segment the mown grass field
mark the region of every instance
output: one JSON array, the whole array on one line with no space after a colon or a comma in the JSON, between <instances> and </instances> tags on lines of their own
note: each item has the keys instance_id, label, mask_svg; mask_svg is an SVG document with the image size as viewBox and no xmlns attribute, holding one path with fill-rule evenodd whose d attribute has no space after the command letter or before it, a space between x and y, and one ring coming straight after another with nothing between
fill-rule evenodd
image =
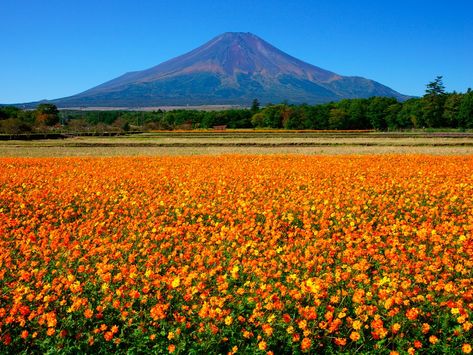
<instances>
[{"instance_id":1,"label":"mown grass field","mask_svg":"<svg viewBox=\"0 0 473 355\"><path fill-rule=\"evenodd\" d=\"M29 156L33 157L64 156L129 156L196 155L204 155L237 153L242 154L304 154L309 155L330 154L414 154L455 155L473 154L473 133L451 132L378 133L374 132L355 133L315 132L238 131L228 131L222 132L198 132L160 132L114 137L78 137L59 140L9 141L0 141L0 156Z\"/></svg>"}]
</instances>

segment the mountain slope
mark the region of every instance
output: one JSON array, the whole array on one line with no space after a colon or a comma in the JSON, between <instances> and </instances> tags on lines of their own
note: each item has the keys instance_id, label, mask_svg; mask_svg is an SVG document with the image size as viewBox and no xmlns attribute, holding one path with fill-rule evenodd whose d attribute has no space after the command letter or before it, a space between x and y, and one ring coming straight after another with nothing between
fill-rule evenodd
<instances>
[{"instance_id":1,"label":"mountain slope","mask_svg":"<svg viewBox=\"0 0 473 355\"><path fill-rule=\"evenodd\" d=\"M145 70L128 73L77 95L51 101L61 107L82 106L126 106L131 107L173 105L238 104L247 105L256 97L263 103L287 101L291 103L300 103L304 102L312 104L338 100L346 98L358 98L374 96L388 96L403 100L407 97L377 82L359 77L345 77L304 62L285 53L251 33L224 33L190 52Z\"/></svg>"}]
</instances>

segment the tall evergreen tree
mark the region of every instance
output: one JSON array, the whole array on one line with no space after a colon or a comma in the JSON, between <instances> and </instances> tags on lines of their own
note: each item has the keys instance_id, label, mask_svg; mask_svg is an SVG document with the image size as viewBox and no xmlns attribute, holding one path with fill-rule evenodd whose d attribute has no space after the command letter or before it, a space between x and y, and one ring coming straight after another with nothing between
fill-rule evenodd
<instances>
[{"instance_id":1,"label":"tall evergreen tree","mask_svg":"<svg viewBox=\"0 0 473 355\"><path fill-rule=\"evenodd\" d=\"M250 110L252 114L253 114L257 113L260 109L260 104L259 100L255 98L252 102L251 108Z\"/></svg>"},{"instance_id":2,"label":"tall evergreen tree","mask_svg":"<svg viewBox=\"0 0 473 355\"><path fill-rule=\"evenodd\" d=\"M446 98L445 88L443 84L442 76L437 76L435 80L427 84L426 92L422 100L423 104L423 110L424 120L428 127L437 127L446 126L443 117L444 106Z\"/></svg>"}]
</instances>

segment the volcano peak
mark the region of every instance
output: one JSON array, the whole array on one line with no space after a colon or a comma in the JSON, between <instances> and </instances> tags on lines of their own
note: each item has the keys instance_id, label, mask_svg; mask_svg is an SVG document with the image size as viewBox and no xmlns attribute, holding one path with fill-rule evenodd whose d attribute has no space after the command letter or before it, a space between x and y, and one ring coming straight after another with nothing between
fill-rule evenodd
<instances>
[{"instance_id":1,"label":"volcano peak","mask_svg":"<svg viewBox=\"0 0 473 355\"><path fill-rule=\"evenodd\" d=\"M263 103L286 101L296 103L319 103L349 98L377 96L389 96L401 99L406 97L374 81L358 77L345 77L302 61L283 52L256 35L249 32L226 32L215 37L196 49L146 70L128 73L82 93L71 97L52 101L61 106L70 105L91 106L146 106L216 104L234 104L247 105L256 97Z\"/></svg>"}]
</instances>

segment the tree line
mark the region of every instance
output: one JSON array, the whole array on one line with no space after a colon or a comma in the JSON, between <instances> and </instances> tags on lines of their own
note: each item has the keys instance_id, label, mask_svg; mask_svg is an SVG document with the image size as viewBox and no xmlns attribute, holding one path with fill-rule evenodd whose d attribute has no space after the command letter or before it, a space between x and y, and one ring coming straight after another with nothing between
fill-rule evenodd
<instances>
[{"instance_id":1,"label":"tree line","mask_svg":"<svg viewBox=\"0 0 473 355\"><path fill-rule=\"evenodd\" d=\"M23 110L10 106L0 107L0 133L16 133L52 131L56 130L85 131L127 131L131 129L146 130L204 129L220 126L231 128L252 128L333 130L360 129L395 130L418 128L450 128L469 129L473 128L473 92L470 88L466 93L446 92L440 75L426 86L425 96L400 102L393 98L383 97L373 97L365 99L349 99L317 105L292 105L287 103L269 104L262 108L256 98L249 109L231 109L216 111L185 110L155 111L60 111L52 104L41 104L34 110Z\"/></svg>"}]
</instances>

